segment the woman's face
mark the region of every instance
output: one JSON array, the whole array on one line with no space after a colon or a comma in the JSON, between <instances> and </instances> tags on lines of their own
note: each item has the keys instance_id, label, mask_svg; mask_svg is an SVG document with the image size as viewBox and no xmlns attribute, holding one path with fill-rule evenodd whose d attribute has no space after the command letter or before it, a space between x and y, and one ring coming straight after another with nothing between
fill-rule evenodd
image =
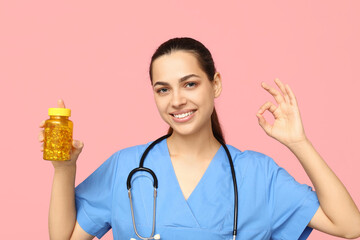
<instances>
[{"instance_id":1,"label":"woman's face","mask_svg":"<svg viewBox=\"0 0 360 240\"><path fill-rule=\"evenodd\" d=\"M154 97L158 110L163 120L169 124L175 132L183 135L194 134L205 128L211 128L211 116L214 106L214 98L220 95L221 91L221 81L220 74L216 73L212 82L208 78L206 74L200 67L196 58L192 53L184 51L176 51L169 54L163 55L154 61L152 67L152 73Z\"/></svg>"}]
</instances>

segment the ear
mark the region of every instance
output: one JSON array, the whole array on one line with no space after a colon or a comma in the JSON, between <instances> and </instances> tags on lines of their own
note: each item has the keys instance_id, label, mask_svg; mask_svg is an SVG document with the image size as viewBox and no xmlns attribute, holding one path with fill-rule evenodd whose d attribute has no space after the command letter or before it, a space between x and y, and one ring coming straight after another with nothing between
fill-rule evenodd
<instances>
[{"instance_id":1,"label":"ear","mask_svg":"<svg viewBox=\"0 0 360 240\"><path fill-rule=\"evenodd\" d=\"M222 89L222 83L221 76L219 72L216 72L213 79L212 84L213 82L214 95L216 99L219 95L220 96Z\"/></svg>"}]
</instances>

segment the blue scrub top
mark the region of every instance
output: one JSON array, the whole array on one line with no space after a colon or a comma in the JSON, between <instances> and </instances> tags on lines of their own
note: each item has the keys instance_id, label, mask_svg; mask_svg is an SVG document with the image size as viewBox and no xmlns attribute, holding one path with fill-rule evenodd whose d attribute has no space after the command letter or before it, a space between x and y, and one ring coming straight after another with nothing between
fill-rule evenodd
<instances>
[{"instance_id":1,"label":"blue scrub top","mask_svg":"<svg viewBox=\"0 0 360 240\"><path fill-rule=\"evenodd\" d=\"M250 150L241 151L227 144L234 163L238 187L238 230L237 239L245 240L282 239L307 239L312 230L308 224L320 205L315 191L308 185L299 183L284 169L278 166L274 160L265 154ZM198 184L187 200L185 200L173 168L167 145L166 138L151 149L145 161L144 166L152 169L158 177L158 197L157 197L155 234L160 234L163 240L185 239L228 240L232 239L234 201L233 184L230 166L225 150L221 145ZM77 214L77 221L86 232L100 238L112 228L114 239L138 239L134 231L129 200L126 185L127 177L131 170L138 166L142 154L151 142L146 144L134 146L117 151L87 178L75 188L75 195ZM132 196L136 226L139 234L144 237L150 236L152 230L153 208L153 181L150 174L143 172L138 172L133 175L132 182Z\"/></svg>"}]
</instances>

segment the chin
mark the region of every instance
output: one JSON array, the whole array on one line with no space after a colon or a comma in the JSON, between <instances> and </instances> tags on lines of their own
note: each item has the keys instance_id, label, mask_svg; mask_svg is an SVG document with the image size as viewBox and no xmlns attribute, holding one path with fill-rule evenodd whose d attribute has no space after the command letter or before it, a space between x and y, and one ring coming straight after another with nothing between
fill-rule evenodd
<instances>
[{"instance_id":1,"label":"chin","mask_svg":"<svg viewBox=\"0 0 360 240\"><path fill-rule=\"evenodd\" d=\"M184 136L187 136L197 134L199 131L199 129L197 129L192 126L183 126L179 127L177 126L175 127L170 125L172 128L174 133Z\"/></svg>"},{"instance_id":2,"label":"chin","mask_svg":"<svg viewBox=\"0 0 360 240\"><path fill-rule=\"evenodd\" d=\"M169 125L173 130L173 132L178 134L185 135L191 133L191 130L189 129L184 128L183 126L179 127L180 126Z\"/></svg>"}]
</instances>

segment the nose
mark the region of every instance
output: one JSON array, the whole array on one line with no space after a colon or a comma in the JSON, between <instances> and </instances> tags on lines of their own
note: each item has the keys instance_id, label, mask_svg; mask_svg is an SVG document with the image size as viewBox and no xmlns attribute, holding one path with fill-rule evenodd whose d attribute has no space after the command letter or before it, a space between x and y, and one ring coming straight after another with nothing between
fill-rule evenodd
<instances>
[{"instance_id":1,"label":"nose","mask_svg":"<svg viewBox=\"0 0 360 240\"><path fill-rule=\"evenodd\" d=\"M185 97L180 91L174 91L172 96L171 103L174 108L178 108L186 104L187 101Z\"/></svg>"}]
</instances>

